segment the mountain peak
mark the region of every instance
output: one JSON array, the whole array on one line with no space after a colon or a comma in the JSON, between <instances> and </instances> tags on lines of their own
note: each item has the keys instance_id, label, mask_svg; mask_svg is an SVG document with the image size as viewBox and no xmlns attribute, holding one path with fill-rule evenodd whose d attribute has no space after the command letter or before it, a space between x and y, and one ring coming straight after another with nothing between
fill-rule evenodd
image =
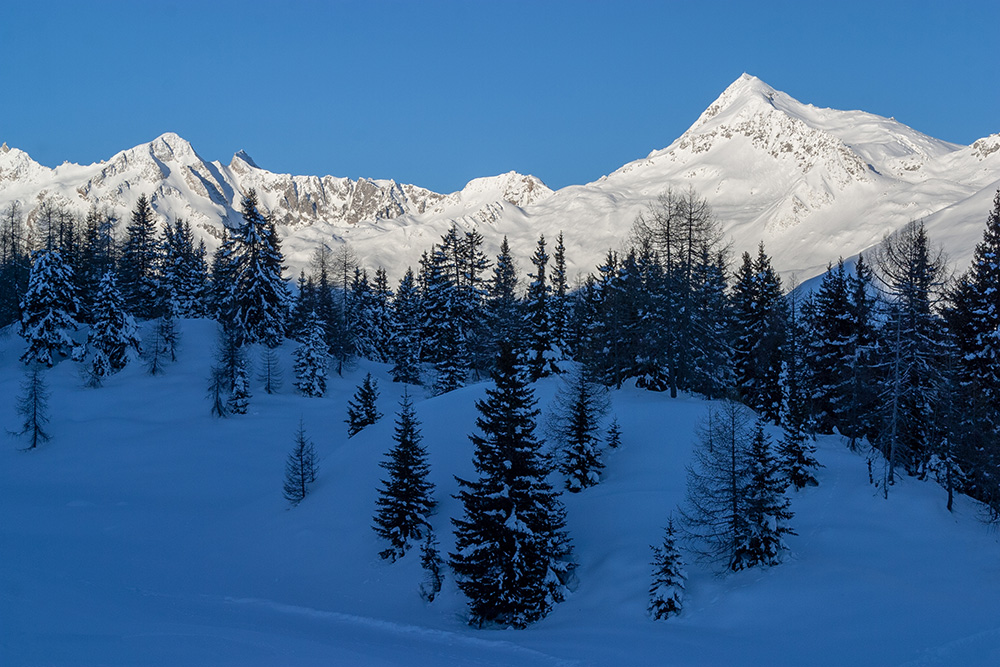
<instances>
[{"instance_id":1,"label":"mountain peak","mask_svg":"<svg viewBox=\"0 0 1000 667\"><path fill-rule=\"evenodd\" d=\"M0 153L7 154L10 150L6 142L4 142L0 148Z\"/></svg>"},{"instance_id":2,"label":"mountain peak","mask_svg":"<svg viewBox=\"0 0 1000 667\"><path fill-rule=\"evenodd\" d=\"M235 153L231 161L231 166L238 161L240 161L251 167L259 169L259 166L255 163L253 159L246 151L241 149Z\"/></svg>"}]
</instances>

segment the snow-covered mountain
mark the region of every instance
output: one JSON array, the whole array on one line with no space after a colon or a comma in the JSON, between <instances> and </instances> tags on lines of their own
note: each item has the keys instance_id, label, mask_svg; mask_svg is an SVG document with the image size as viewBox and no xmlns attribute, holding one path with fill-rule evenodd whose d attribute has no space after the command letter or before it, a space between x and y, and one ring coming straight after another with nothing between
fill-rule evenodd
<instances>
[{"instance_id":1,"label":"snow-covered mountain","mask_svg":"<svg viewBox=\"0 0 1000 667\"><path fill-rule=\"evenodd\" d=\"M276 174L260 168L241 150L228 165L203 160L187 142L171 132L95 165L65 164L50 170L17 149L0 148L0 207L17 198L31 212L43 196L54 198L83 213L92 203L111 206L124 217L142 192L150 196L156 211L166 217L183 216L208 238L218 237L222 225L237 219L238 197L252 186L278 224L291 270L306 265L316 243L349 243L365 265L382 265L397 276L454 223L464 228L480 227L491 252L507 234L513 250L526 261L540 233L550 238L564 230L571 270L590 272L608 249L621 247L635 218L667 189L694 189L709 200L738 254L764 241L778 268L803 280L819 274L828 262L855 254L879 242L885 234L912 220L924 219L932 236L961 268L968 263L1000 181L1000 133L963 146L934 139L893 120L860 111L842 111L805 105L745 73L724 91L683 135L663 149L630 163L595 182L552 191L537 178L514 173L472 180L463 190L446 195L394 181Z\"/></svg>"}]
</instances>

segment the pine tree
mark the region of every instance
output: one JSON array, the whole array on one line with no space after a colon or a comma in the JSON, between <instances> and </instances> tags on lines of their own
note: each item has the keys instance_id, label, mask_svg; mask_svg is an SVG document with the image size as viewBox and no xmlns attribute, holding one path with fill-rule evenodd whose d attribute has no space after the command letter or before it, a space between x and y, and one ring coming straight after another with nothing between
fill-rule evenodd
<instances>
[{"instance_id":1,"label":"pine tree","mask_svg":"<svg viewBox=\"0 0 1000 667\"><path fill-rule=\"evenodd\" d=\"M348 423L348 436L353 437L365 427L378 421L382 415L377 409L377 400L379 395L377 381L372 378L371 373L367 373L362 383L357 389L353 398L349 403L347 425Z\"/></svg>"},{"instance_id":2,"label":"pine tree","mask_svg":"<svg viewBox=\"0 0 1000 667\"><path fill-rule=\"evenodd\" d=\"M311 484L315 482L318 470L314 445L306 436L303 422L300 420L295 436L295 444L286 461L283 489L284 496L293 506L299 504L307 495Z\"/></svg>"},{"instance_id":3,"label":"pine tree","mask_svg":"<svg viewBox=\"0 0 1000 667\"><path fill-rule=\"evenodd\" d=\"M758 419L753 429L749 452L749 467L744 495L746 532L739 535L730 567L735 571L757 566L768 566L780 563L785 547L783 535L795 534L787 525L793 515L789 508L791 504L784 494L785 482L779 465L771 453L770 439L765 432L763 421Z\"/></svg>"},{"instance_id":4,"label":"pine tree","mask_svg":"<svg viewBox=\"0 0 1000 667\"><path fill-rule=\"evenodd\" d=\"M425 580L421 584L419 590L421 598L429 603L433 601L442 588L444 577L443 567L444 563L439 553L437 538L429 527L426 532L426 537L421 546L421 566L425 573Z\"/></svg>"},{"instance_id":5,"label":"pine tree","mask_svg":"<svg viewBox=\"0 0 1000 667\"><path fill-rule=\"evenodd\" d=\"M723 397L735 383L733 368L733 348L730 341L731 307L726 293L727 285L726 257L722 251L712 255L706 243L701 247L699 260L693 269L691 329L692 333L687 343L691 348L689 353L691 378L690 388L713 399Z\"/></svg>"},{"instance_id":6,"label":"pine tree","mask_svg":"<svg viewBox=\"0 0 1000 667\"><path fill-rule=\"evenodd\" d=\"M134 319L125 309L125 302L117 286L117 278L114 272L108 271L102 279L97 293L93 317L94 321L88 339L88 346L106 359L109 372L113 374L123 369L128 364L130 354L141 352L141 345ZM96 373L99 364L103 365L103 361L99 361L92 366L92 373Z\"/></svg>"},{"instance_id":7,"label":"pine tree","mask_svg":"<svg viewBox=\"0 0 1000 667\"><path fill-rule=\"evenodd\" d=\"M312 313L309 318L306 325L307 336L304 342L297 347L294 352L294 364L295 386L303 395L311 397L321 397L326 393L327 370L327 347L323 338L325 330L324 324Z\"/></svg>"},{"instance_id":8,"label":"pine tree","mask_svg":"<svg viewBox=\"0 0 1000 667\"><path fill-rule=\"evenodd\" d=\"M378 536L389 543L389 547L379 553L382 558L394 561L404 555L411 546L411 541L418 540L426 533L430 533L428 518L436 503L432 497L434 485L427 480L429 469L426 450L421 444L420 424L416 417L409 395L404 392L396 422L393 439L395 443L380 466L388 472L388 479L383 479L376 503L377 508L373 528Z\"/></svg>"},{"instance_id":9,"label":"pine tree","mask_svg":"<svg viewBox=\"0 0 1000 667\"><path fill-rule=\"evenodd\" d=\"M455 520L456 549L449 559L459 587L469 600L469 623L476 626L494 625L522 628L545 616L554 604L563 600L563 586L572 566L568 561L570 545L565 529L565 512L556 494L546 480L548 470L534 434L537 412L533 394L509 344L502 344L492 377L496 386L487 390L486 399L475 404L481 415L476 421L480 433L470 436L475 447L474 462L479 478L472 480L458 479L460 490L456 497L463 505L463 517Z\"/></svg>"},{"instance_id":10,"label":"pine tree","mask_svg":"<svg viewBox=\"0 0 1000 667\"><path fill-rule=\"evenodd\" d=\"M36 449L40 443L49 441L51 437L45 429L49 421L48 412L48 400L50 396L41 364L31 364L26 368L24 381L22 385L22 395L17 398L17 413L23 417L22 430L14 434L26 438L29 444L24 449Z\"/></svg>"},{"instance_id":11,"label":"pine tree","mask_svg":"<svg viewBox=\"0 0 1000 667\"><path fill-rule=\"evenodd\" d=\"M552 413L553 430L561 451L560 471L566 476L565 488L572 493L599 483L600 471L604 468L599 435L600 422L607 410L609 401L606 388L592 381L590 374L583 368L576 368L567 378L557 395Z\"/></svg>"},{"instance_id":12,"label":"pine tree","mask_svg":"<svg viewBox=\"0 0 1000 667\"><path fill-rule=\"evenodd\" d=\"M52 367L54 355L66 356L74 344L68 332L77 328L76 318L80 310L74 285L72 269L65 263L57 250L39 250L34 253L27 289L20 305L22 315L20 333L27 343L27 347L20 360L25 363L37 362Z\"/></svg>"},{"instance_id":13,"label":"pine tree","mask_svg":"<svg viewBox=\"0 0 1000 667\"><path fill-rule=\"evenodd\" d=\"M155 220L153 210L147 197L143 194L139 197L126 230L127 238L122 247L120 264L122 292L127 309L138 317L143 319L155 316L159 287L158 272L161 250L157 237Z\"/></svg>"},{"instance_id":14,"label":"pine tree","mask_svg":"<svg viewBox=\"0 0 1000 667\"><path fill-rule=\"evenodd\" d=\"M662 545L651 547L654 554L653 565L653 578L649 592L650 598L648 612L654 620L666 619L680 613L682 609L685 589L686 573L680 553L676 545L675 529L671 518L666 529Z\"/></svg>"},{"instance_id":15,"label":"pine tree","mask_svg":"<svg viewBox=\"0 0 1000 667\"><path fill-rule=\"evenodd\" d=\"M233 322L241 342L260 342L270 347L276 347L284 337L289 299L288 291L281 274L284 268L280 244L273 222L267 219L258 211L258 203L255 191L251 189L241 200L241 211L244 222L236 236L237 256L235 276L235 306Z\"/></svg>"}]
</instances>

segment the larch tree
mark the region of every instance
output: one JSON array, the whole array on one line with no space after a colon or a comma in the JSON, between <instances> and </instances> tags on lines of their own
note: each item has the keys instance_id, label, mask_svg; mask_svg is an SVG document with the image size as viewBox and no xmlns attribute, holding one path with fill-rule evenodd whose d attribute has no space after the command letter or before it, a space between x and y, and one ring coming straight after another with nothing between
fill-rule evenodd
<instances>
[{"instance_id":1,"label":"larch tree","mask_svg":"<svg viewBox=\"0 0 1000 667\"><path fill-rule=\"evenodd\" d=\"M311 485L315 482L318 469L314 444L307 438L303 422L300 420L295 436L294 446L286 460L283 490L284 497L294 506L299 504L308 494Z\"/></svg>"}]
</instances>

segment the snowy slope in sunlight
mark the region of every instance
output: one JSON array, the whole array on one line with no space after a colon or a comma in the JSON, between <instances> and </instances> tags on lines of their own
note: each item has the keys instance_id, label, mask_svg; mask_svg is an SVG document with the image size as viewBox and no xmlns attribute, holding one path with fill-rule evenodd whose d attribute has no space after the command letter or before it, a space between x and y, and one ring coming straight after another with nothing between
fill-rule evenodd
<instances>
[{"instance_id":1,"label":"snowy slope in sunlight","mask_svg":"<svg viewBox=\"0 0 1000 667\"><path fill-rule=\"evenodd\" d=\"M159 214L188 218L212 244L225 220L236 221L239 195L252 187L278 223L292 277L306 265L316 245L349 242L365 266L383 266L396 278L453 225L482 231L488 255L495 256L504 234L524 267L539 235L565 234L571 278L593 270L609 248L618 249L626 242L633 220L665 191L694 189L711 203L737 255L764 241L777 269L805 280L820 273L829 262L861 252L910 220L925 219L935 240L963 271L968 264L1000 180L1000 133L963 147L937 140L891 119L860 111L843 111L804 104L745 73L725 90L681 137L665 148L626 165L593 183L569 186L554 193L535 177L514 173L472 180L463 190L446 195L393 181L275 174L260 168L241 150L228 165L203 160L186 141L171 132L94 166L65 165L48 170L17 149L0 150L0 207L16 199L32 211L41 195L57 198L82 212L93 202L110 205L124 217L140 193L149 193Z\"/></svg>"},{"instance_id":2,"label":"snowy slope in sunlight","mask_svg":"<svg viewBox=\"0 0 1000 667\"><path fill-rule=\"evenodd\" d=\"M83 390L76 366L66 361L49 372L52 441L37 451L21 452L12 438L0 450L0 661L5 665L645 665L650 664L883 665L887 664L994 665L1000 661L1000 547L996 534L979 522L974 504L961 500L954 515L944 511L944 493L933 484L904 479L885 501L869 486L864 458L848 451L837 437L819 439L820 486L794 495L790 557L780 566L719 578L705 567L690 563L686 609L680 618L654 623L645 614L651 552L669 515L681 500L697 421L710 404L695 398L675 399L629 387L613 393L613 409L624 431L623 448L608 455L601 484L565 499L580 585L549 617L525 631L475 630L464 625L465 602L449 576L440 598L428 606L416 594L421 577L417 552L391 565L377 558L381 546L370 527L383 455L388 448L401 387L390 383L386 367L365 363L332 383L327 398L307 400L290 390L290 347L281 349L286 389L268 397L257 385L248 416L211 419L204 393L215 325L206 321L184 321L180 361L153 379L134 364L98 390ZM453 546L450 519L459 513L454 475L472 475L471 433L483 384L415 402L441 506L432 520L444 552ZM318 450L320 470L312 495L290 510L280 491L285 460L300 418ZM344 421L347 401L367 370L380 380L383 420L348 441ZM11 334L0 345L0 427L14 429L22 342ZM540 407L547 410L559 381L552 378L535 385Z\"/></svg>"}]
</instances>

